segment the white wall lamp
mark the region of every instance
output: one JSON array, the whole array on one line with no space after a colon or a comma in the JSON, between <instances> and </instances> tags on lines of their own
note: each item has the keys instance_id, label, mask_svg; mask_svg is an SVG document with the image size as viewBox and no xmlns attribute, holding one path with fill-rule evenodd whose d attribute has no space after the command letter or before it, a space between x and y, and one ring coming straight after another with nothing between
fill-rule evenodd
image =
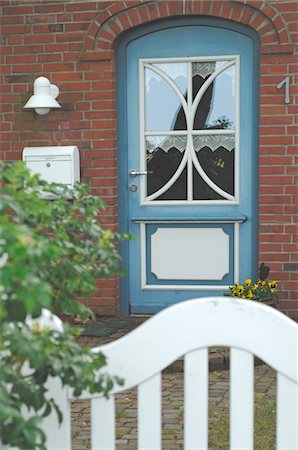
<instances>
[{"instance_id":1,"label":"white wall lamp","mask_svg":"<svg viewBox=\"0 0 298 450\"><path fill-rule=\"evenodd\" d=\"M59 94L59 88L55 85L50 83L50 81L45 77L38 77L34 83L34 94L30 98L23 108L26 109L35 109L36 113L40 115L44 115L48 113L51 108L61 108L61 105L55 100Z\"/></svg>"}]
</instances>

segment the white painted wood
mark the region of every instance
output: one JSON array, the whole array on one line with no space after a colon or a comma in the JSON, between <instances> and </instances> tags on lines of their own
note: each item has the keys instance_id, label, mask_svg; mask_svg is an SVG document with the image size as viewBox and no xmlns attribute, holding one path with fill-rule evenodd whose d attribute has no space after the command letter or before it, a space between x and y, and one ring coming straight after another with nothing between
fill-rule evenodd
<instances>
[{"instance_id":1,"label":"white painted wood","mask_svg":"<svg viewBox=\"0 0 298 450\"><path fill-rule=\"evenodd\" d=\"M255 302L221 297L213 297L183 302L164 310L125 336L114 342L93 350L94 352L101 351L106 355L108 363L105 371L111 375L116 374L125 380L124 386L114 386L113 393L120 392L131 387L139 385L139 450L161 450L161 398L160 373L163 369L183 355L186 355L185 362L185 430L186 450L206 450L207 406L206 392L207 376L206 350L211 346L223 346L232 347L231 358L231 450L253 450L252 402L253 394L253 354L267 363L278 372L278 414L277 450L298 450L297 432L298 338L298 325L293 321L275 309ZM81 398L93 398L94 404L92 408L93 450L114 450L114 407L111 400L99 399L99 395L84 393ZM70 430L67 390L53 386L51 390L65 406L66 421L61 429L64 437L58 438L60 430L56 424L44 425L50 440L49 450L68 450ZM55 438L57 443L53 444Z\"/></svg>"},{"instance_id":2,"label":"white painted wood","mask_svg":"<svg viewBox=\"0 0 298 450\"><path fill-rule=\"evenodd\" d=\"M237 347L252 353L297 383L297 380L298 330L296 323L280 312L266 305L248 300L241 300L224 297L210 297L181 302L160 312L128 334L116 341L94 349L93 351L102 351L107 357L106 371L111 374L116 374L126 379L125 388L132 387L149 378L183 355L193 350L218 345L232 347L237 343ZM123 387L115 387L114 392L123 391Z\"/></svg>"},{"instance_id":3,"label":"white painted wood","mask_svg":"<svg viewBox=\"0 0 298 450\"><path fill-rule=\"evenodd\" d=\"M139 149L140 167L141 171L147 171L147 166L145 138L145 68L142 60L139 60L139 111L140 111L139 118ZM140 201L143 202L147 195L147 177L140 177Z\"/></svg>"},{"instance_id":4,"label":"white painted wood","mask_svg":"<svg viewBox=\"0 0 298 450\"><path fill-rule=\"evenodd\" d=\"M67 388L63 388L61 381L57 378L49 378L47 381L45 386L48 391L46 394L47 399L53 398L55 402L58 406L63 416L63 422L61 426L59 423L56 411L53 409L50 415L45 418L42 422L41 427L45 434L47 439L47 450L70 450L71 446L71 434L70 411L69 391ZM38 323L41 329L48 328L62 333L64 329L63 323L60 318L47 309L43 308L40 318L32 319L29 315L26 319L27 326L32 326L37 323ZM31 411L24 409L24 416L28 419L35 414ZM30 374L31 370L27 364L24 372Z\"/></svg>"},{"instance_id":5,"label":"white painted wood","mask_svg":"<svg viewBox=\"0 0 298 450\"><path fill-rule=\"evenodd\" d=\"M114 397L112 394L108 399L102 398L104 397L96 398L91 400L91 450L115 450L115 406Z\"/></svg>"},{"instance_id":6,"label":"white painted wood","mask_svg":"<svg viewBox=\"0 0 298 450\"><path fill-rule=\"evenodd\" d=\"M165 228L158 228L155 233L151 235L151 271L155 274L158 279L179 280L221 280L229 271L229 237L222 228L199 228L181 227L180 226Z\"/></svg>"},{"instance_id":7,"label":"white painted wood","mask_svg":"<svg viewBox=\"0 0 298 450\"><path fill-rule=\"evenodd\" d=\"M141 255L140 253L141 265L140 269L141 275L141 288L144 289L146 285L147 281L147 262L146 241L146 224L141 222L140 227L140 249Z\"/></svg>"},{"instance_id":8,"label":"white painted wood","mask_svg":"<svg viewBox=\"0 0 298 450\"><path fill-rule=\"evenodd\" d=\"M249 450L254 450L254 438L253 434L254 426L254 359L252 354L246 351L232 348L230 354L230 450L238 450L242 449Z\"/></svg>"},{"instance_id":9,"label":"white painted wood","mask_svg":"<svg viewBox=\"0 0 298 450\"><path fill-rule=\"evenodd\" d=\"M202 291L211 291L209 290L218 291L220 294L226 291L228 291L229 287L228 285L208 285L210 284L198 285L192 284L186 285L181 283L178 284L180 285L151 285L145 284L142 289L151 290L166 290L170 289L177 290L181 290Z\"/></svg>"},{"instance_id":10,"label":"white painted wood","mask_svg":"<svg viewBox=\"0 0 298 450\"><path fill-rule=\"evenodd\" d=\"M41 427L45 434L47 439L47 450L71 450L71 434L70 411L70 403L68 397L68 388L63 388L60 380L56 378L52 378L47 381L46 387L49 391L47 395L48 398L53 398L61 410L63 417L63 422L61 426L59 424L56 412L53 410L51 414L43 420Z\"/></svg>"},{"instance_id":11,"label":"white painted wood","mask_svg":"<svg viewBox=\"0 0 298 450\"><path fill-rule=\"evenodd\" d=\"M204 348L187 354L184 361L184 420L184 448L188 450L208 450L208 349Z\"/></svg>"},{"instance_id":12,"label":"white painted wood","mask_svg":"<svg viewBox=\"0 0 298 450\"><path fill-rule=\"evenodd\" d=\"M230 60L236 57L234 56L236 55L221 55L219 56L208 56L196 57L198 56L192 57L183 57L155 58L143 58L139 60L143 63L161 63L180 62L198 62L203 61L201 62L214 61L223 61Z\"/></svg>"},{"instance_id":13,"label":"white painted wood","mask_svg":"<svg viewBox=\"0 0 298 450\"><path fill-rule=\"evenodd\" d=\"M234 283L239 283L240 273L240 234L239 223L234 223Z\"/></svg>"},{"instance_id":14,"label":"white painted wood","mask_svg":"<svg viewBox=\"0 0 298 450\"><path fill-rule=\"evenodd\" d=\"M235 146L234 159L235 157L234 166L234 194L236 203L239 204L240 200L240 158L241 154L240 141L240 97L241 99L240 92L240 55L236 55L235 58L236 64L235 62L236 76L236 107L235 130Z\"/></svg>"},{"instance_id":15,"label":"white painted wood","mask_svg":"<svg viewBox=\"0 0 298 450\"><path fill-rule=\"evenodd\" d=\"M298 450L298 387L297 383L278 373L277 380L277 450ZM288 354L288 358L292 358L292 354ZM298 363L297 365L297 373L298 371Z\"/></svg>"},{"instance_id":16,"label":"white painted wood","mask_svg":"<svg viewBox=\"0 0 298 450\"><path fill-rule=\"evenodd\" d=\"M139 385L138 390L138 450L146 450L148 449L161 450L161 374L159 373L146 381Z\"/></svg>"}]
</instances>

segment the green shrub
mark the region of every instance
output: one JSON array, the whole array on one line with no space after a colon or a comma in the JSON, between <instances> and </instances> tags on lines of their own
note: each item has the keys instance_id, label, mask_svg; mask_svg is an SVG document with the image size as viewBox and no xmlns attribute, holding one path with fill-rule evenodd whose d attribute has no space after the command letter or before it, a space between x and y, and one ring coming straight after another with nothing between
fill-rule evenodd
<instances>
[{"instance_id":1,"label":"green shrub","mask_svg":"<svg viewBox=\"0 0 298 450\"><path fill-rule=\"evenodd\" d=\"M121 273L119 256L117 250L118 241L124 237L100 226L99 219L104 205L100 199L91 195L87 186L79 184L75 186L73 199L69 201L70 195L69 189L40 181L37 176L31 177L22 162L8 164L0 163L0 440L5 444L23 449L46 449L45 437L40 427L41 419L55 409L61 422L61 413L53 400L46 398L45 384L49 376L60 378L63 384L73 388L76 396L85 390L107 394L115 382L121 382L117 378L99 374L98 370L105 365L105 357L101 354L95 355L75 342L76 330L66 325L63 332L28 323L28 317L36 319L42 315L42 308L47 308L57 314L85 317L93 314L79 302L78 298L86 298L96 290L96 280ZM57 200L43 200L41 193L46 191L57 195ZM24 418L20 410L25 406L30 411L31 419Z\"/></svg>"}]
</instances>

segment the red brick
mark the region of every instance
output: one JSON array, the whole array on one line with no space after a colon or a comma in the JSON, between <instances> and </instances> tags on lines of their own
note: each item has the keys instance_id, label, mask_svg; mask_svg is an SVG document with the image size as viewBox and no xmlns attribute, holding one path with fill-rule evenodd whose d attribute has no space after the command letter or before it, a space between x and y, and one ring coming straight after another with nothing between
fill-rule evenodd
<instances>
[{"instance_id":1,"label":"red brick","mask_svg":"<svg viewBox=\"0 0 298 450\"><path fill-rule=\"evenodd\" d=\"M44 25L37 25L33 27L33 32L36 33L50 33L63 32L64 28L63 24L45 24L47 25L42 24Z\"/></svg>"},{"instance_id":2,"label":"red brick","mask_svg":"<svg viewBox=\"0 0 298 450\"><path fill-rule=\"evenodd\" d=\"M137 12L138 11L134 9L130 9L127 14L131 23L133 24L133 26L137 25L141 23L141 20Z\"/></svg>"},{"instance_id":3,"label":"red brick","mask_svg":"<svg viewBox=\"0 0 298 450\"><path fill-rule=\"evenodd\" d=\"M73 2L69 3L70 2L65 2L65 10L69 12L73 12L82 11L82 4L81 2L77 3ZM90 10L93 11L96 9L95 4L94 2L90 2L84 1L83 6L84 11ZM122 3L121 1L120 3Z\"/></svg>"},{"instance_id":4,"label":"red brick","mask_svg":"<svg viewBox=\"0 0 298 450\"><path fill-rule=\"evenodd\" d=\"M275 234L271 233L269 234L260 234L260 241L264 243L267 242L290 242L291 240L291 236L287 235L279 234ZM281 226L280 228L282 228Z\"/></svg>"},{"instance_id":5,"label":"red brick","mask_svg":"<svg viewBox=\"0 0 298 450\"><path fill-rule=\"evenodd\" d=\"M258 15L252 16L252 17L249 22L250 26L257 30L263 23L264 21L264 16L259 13Z\"/></svg>"},{"instance_id":6,"label":"red brick","mask_svg":"<svg viewBox=\"0 0 298 450\"><path fill-rule=\"evenodd\" d=\"M235 4L232 11L231 18L234 22L235 21L239 22L239 20L241 16L243 8L242 6L237 7Z\"/></svg>"},{"instance_id":7,"label":"red brick","mask_svg":"<svg viewBox=\"0 0 298 450\"><path fill-rule=\"evenodd\" d=\"M210 1L206 0L203 0L202 3L201 14L204 15L210 15L210 11L211 7Z\"/></svg>"},{"instance_id":8,"label":"red brick","mask_svg":"<svg viewBox=\"0 0 298 450\"><path fill-rule=\"evenodd\" d=\"M259 244L259 249L262 253L263 252L269 253L267 252L280 253L282 250L282 245L279 243L275 243L267 244L269 243Z\"/></svg>"},{"instance_id":9,"label":"red brick","mask_svg":"<svg viewBox=\"0 0 298 450\"><path fill-rule=\"evenodd\" d=\"M57 33L55 36L56 41L59 42L70 42L81 41L83 38L83 32L74 32L70 33L66 33L68 34L61 33Z\"/></svg>"},{"instance_id":10,"label":"red brick","mask_svg":"<svg viewBox=\"0 0 298 450\"><path fill-rule=\"evenodd\" d=\"M261 175L260 180L261 185L280 185L280 184L284 185L288 185L292 184L293 180L293 177L287 175L283 175L275 174L274 177L271 173L270 175L266 174L267 175ZM289 187L285 186L285 190L286 189Z\"/></svg>"},{"instance_id":11,"label":"red brick","mask_svg":"<svg viewBox=\"0 0 298 450\"><path fill-rule=\"evenodd\" d=\"M279 116L264 116L260 117L260 124L263 125L272 125L289 124L293 123L293 116L289 115L283 115Z\"/></svg>"},{"instance_id":12,"label":"red brick","mask_svg":"<svg viewBox=\"0 0 298 450\"><path fill-rule=\"evenodd\" d=\"M118 19L123 27L123 29L129 29L132 25L127 14L128 13L122 13L119 17Z\"/></svg>"},{"instance_id":13,"label":"red brick","mask_svg":"<svg viewBox=\"0 0 298 450\"><path fill-rule=\"evenodd\" d=\"M16 16L20 15L22 16L27 14L31 14L33 11L33 7L27 4L23 4L21 5L13 5L9 6L3 5L2 8L2 12L3 16L8 15L6 16L10 16L14 15Z\"/></svg>"},{"instance_id":14,"label":"red brick","mask_svg":"<svg viewBox=\"0 0 298 450\"><path fill-rule=\"evenodd\" d=\"M44 44L53 43L55 40L55 36L52 34L44 34L42 35L27 35L23 37L23 40L24 44L29 44L27 45L36 44Z\"/></svg>"},{"instance_id":15,"label":"red brick","mask_svg":"<svg viewBox=\"0 0 298 450\"><path fill-rule=\"evenodd\" d=\"M277 166L288 165L292 163L292 157L288 156L261 156L260 160L261 164L265 166L268 165L272 166L277 165Z\"/></svg>"},{"instance_id":16,"label":"red brick","mask_svg":"<svg viewBox=\"0 0 298 450\"><path fill-rule=\"evenodd\" d=\"M13 24L11 25L5 25L1 26L1 34L4 35L9 35L11 34L16 35L21 34L19 35L24 35L29 33L32 31L30 25L20 24Z\"/></svg>"},{"instance_id":17,"label":"red brick","mask_svg":"<svg viewBox=\"0 0 298 450\"><path fill-rule=\"evenodd\" d=\"M112 35L116 36L120 34L123 30L120 22L120 27L114 20L110 20L104 27L105 30Z\"/></svg>"},{"instance_id":18,"label":"red brick","mask_svg":"<svg viewBox=\"0 0 298 450\"><path fill-rule=\"evenodd\" d=\"M242 15L242 20L241 18L242 23L246 24L249 23L251 17L253 13L253 10L251 8L245 7L244 11Z\"/></svg>"},{"instance_id":19,"label":"red brick","mask_svg":"<svg viewBox=\"0 0 298 450\"><path fill-rule=\"evenodd\" d=\"M222 2L216 1L213 4L212 11L212 15L215 16L220 16L221 9L222 5ZM240 8L243 9L243 7Z\"/></svg>"},{"instance_id":20,"label":"red brick","mask_svg":"<svg viewBox=\"0 0 298 450\"><path fill-rule=\"evenodd\" d=\"M167 17L169 14L167 1L160 1L158 5L159 7L160 18L161 17ZM147 17L148 19L147 7L144 8L144 12L143 14L142 8L143 7L139 8L141 17L144 19L145 19L145 14ZM186 7L187 12L189 12L189 8L191 8L192 4L192 2L187 0Z\"/></svg>"},{"instance_id":21,"label":"red brick","mask_svg":"<svg viewBox=\"0 0 298 450\"><path fill-rule=\"evenodd\" d=\"M260 144L265 145L273 145L277 143L277 137L275 136L261 136L260 139ZM278 144L284 144L284 145L293 143L293 137L291 136L278 136Z\"/></svg>"},{"instance_id":22,"label":"red brick","mask_svg":"<svg viewBox=\"0 0 298 450\"><path fill-rule=\"evenodd\" d=\"M154 20L159 18L159 14L158 10L157 5L149 3L147 6L148 8L148 15L149 13L150 20ZM175 9L174 16L176 12L176 8L174 2L172 2L169 4L169 8L172 10Z\"/></svg>"}]
</instances>

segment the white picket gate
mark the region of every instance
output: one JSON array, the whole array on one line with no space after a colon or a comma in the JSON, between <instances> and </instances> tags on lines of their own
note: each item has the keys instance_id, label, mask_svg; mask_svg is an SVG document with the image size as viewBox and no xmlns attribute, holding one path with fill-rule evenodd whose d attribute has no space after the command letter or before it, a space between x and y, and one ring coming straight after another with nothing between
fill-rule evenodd
<instances>
[{"instance_id":1,"label":"white picket gate","mask_svg":"<svg viewBox=\"0 0 298 450\"><path fill-rule=\"evenodd\" d=\"M117 374L125 379L125 386L116 387L108 399L86 394L80 398L91 398L91 450L115 450L115 415L114 394L134 386L138 386L138 450L161 450L161 371L184 354L184 450L208 450L208 346L230 346L230 450L253 450L254 355L260 358L277 371L277 437L276 450L298 450L298 325L293 321L274 309L259 303L222 297L214 297L187 301L165 309L122 338L94 350L104 352L108 359L106 371L110 374ZM51 417L44 422L44 430L48 436L48 450L70 450L70 406L71 396L67 389L62 389L55 380L50 390L59 402L65 418L62 427L58 428L55 417Z\"/></svg>"}]
</instances>

